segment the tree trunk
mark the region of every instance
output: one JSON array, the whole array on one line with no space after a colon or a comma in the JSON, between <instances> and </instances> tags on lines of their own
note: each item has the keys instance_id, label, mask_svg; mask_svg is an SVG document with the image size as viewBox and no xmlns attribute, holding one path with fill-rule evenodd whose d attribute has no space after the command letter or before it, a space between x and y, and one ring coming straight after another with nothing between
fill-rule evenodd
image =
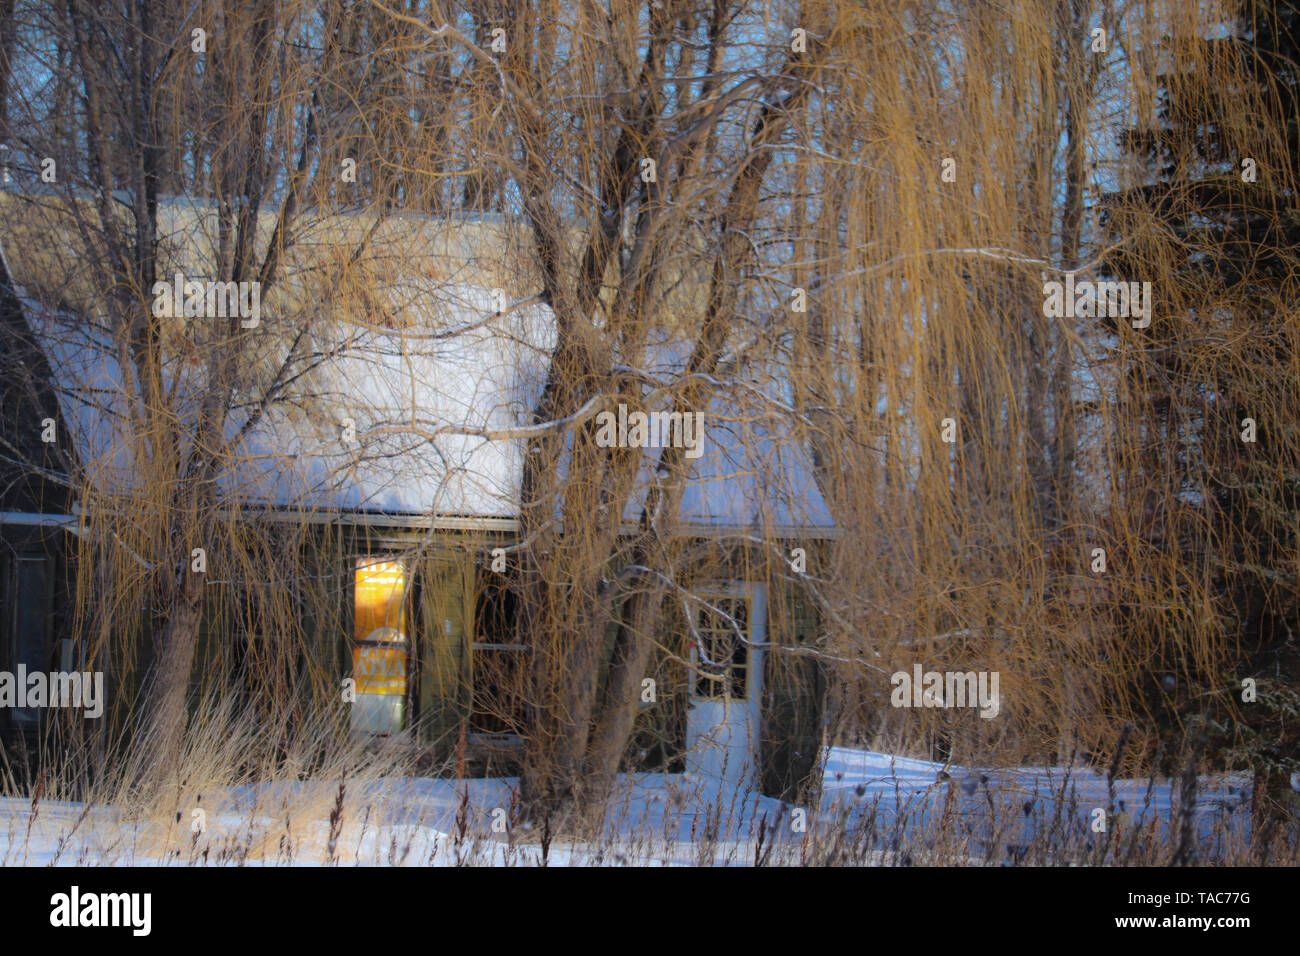
<instances>
[{"instance_id":1,"label":"tree trunk","mask_svg":"<svg viewBox=\"0 0 1300 956\"><path fill-rule=\"evenodd\" d=\"M135 749L138 754L148 754L153 758L150 763L139 768L138 777L146 800L151 804L165 798L168 787L179 787L187 718L187 693L202 621L203 601L203 576L190 571L187 566L171 597L168 617L161 633L154 642L154 656L142 698L142 720Z\"/></svg>"}]
</instances>

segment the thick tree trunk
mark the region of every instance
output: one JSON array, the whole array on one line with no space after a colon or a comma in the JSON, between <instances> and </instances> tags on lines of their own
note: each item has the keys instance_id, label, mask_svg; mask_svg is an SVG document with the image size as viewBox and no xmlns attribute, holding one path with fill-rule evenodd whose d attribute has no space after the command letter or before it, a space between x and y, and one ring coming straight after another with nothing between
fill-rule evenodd
<instances>
[{"instance_id":1,"label":"thick tree trunk","mask_svg":"<svg viewBox=\"0 0 1300 956\"><path fill-rule=\"evenodd\" d=\"M662 616L664 588L655 582L641 582L643 586L635 592L625 621L619 632L608 674L603 706L591 733L585 766L587 794L594 804L599 804L608 796L633 732L642 680L646 674L654 644L651 636L658 632Z\"/></svg>"},{"instance_id":2,"label":"thick tree trunk","mask_svg":"<svg viewBox=\"0 0 1300 956\"><path fill-rule=\"evenodd\" d=\"M148 754L151 760L139 768L138 779L147 801L152 804L165 797L168 789L174 790L180 782L187 717L187 694L201 626L203 605L203 575L190 572L187 567L172 594L167 621L154 643L154 657L142 697L142 718L135 746L137 754Z\"/></svg>"}]
</instances>

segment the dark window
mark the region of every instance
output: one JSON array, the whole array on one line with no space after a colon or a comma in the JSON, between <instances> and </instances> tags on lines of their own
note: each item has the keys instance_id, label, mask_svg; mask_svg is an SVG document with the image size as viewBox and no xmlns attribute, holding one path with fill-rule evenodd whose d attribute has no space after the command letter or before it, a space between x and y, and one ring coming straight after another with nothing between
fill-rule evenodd
<instances>
[{"instance_id":1,"label":"dark window","mask_svg":"<svg viewBox=\"0 0 1300 956\"><path fill-rule=\"evenodd\" d=\"M49 656L48 628L50 604L48 567L46 559L38 557L18 557L14 565L14 602L11 656L16 674L18 665L25 665L26 672L47 671L50 665ZM29 722L38 720L38 708L22 708L13 710L14 720Z\"/></svg>"},{"instance_id":2,"label":"dark window","mask_svg":"<svg viewBox=\"0 0 1300 956\"><path fill-rule=\"evenodd\" d=\"M473 683L469 729L477 733L522 735L527 726L527 704L526 683L528 677L529 647L521 643L519 623L520 603L506 576L480 568L476 590L473 653Z\"/></svg>"},{"instance_id":3,"label":"dark window","mask_svg":"<svg viewBox=\"0 0 1300 956\"><path fill-rule=\"evenodd\" d=\"M743 598L722 598L708 601L713 606L700 608L697 618L696 672L694 685L695 697L705 699L745 699L749 654L748 604Z\"/></svg>"}]
</instances>

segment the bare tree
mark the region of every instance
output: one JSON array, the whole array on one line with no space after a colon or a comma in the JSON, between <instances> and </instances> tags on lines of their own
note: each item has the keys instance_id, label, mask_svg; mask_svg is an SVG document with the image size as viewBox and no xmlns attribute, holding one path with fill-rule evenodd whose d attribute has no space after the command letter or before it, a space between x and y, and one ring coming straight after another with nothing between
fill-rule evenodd
<instances>
[{"instance_id":1,"label":"bare tree","mask_svg":"<svg viewBox=\"0 0 1300 956\"><path fill-rule=\"evenodd\" d=\"M43 172L44 189L28 185L7 208L9 257L21 259L31 321L39 323L46 352L82 354L110 370L117 386L111 393L80 393L91 413L89 454L63 462L92 531L82 539L83 609L93 659L103 660L110 640L152 639L152 663L141 694L138 737L150 756L141 769L142 782L155 787L176 778L184 745L187 694L209 596L205 556L249 557L220 482L271 405L294 398L293 384L321 360L310 332L312 302L293 296L277 299L305 206L316 204L315 188L338 174L320 166L321 106L313 90L336 79L339 6L330 4L318 18L309 8L270 3L228 6L205 16L182 6L145 2L93 8L75 1L55 8L26 10L33 41L20 60L28 76L46 74L76 90L69 122L52 125L49 89L22 87L14 99L24 107L10 127L16 161L29 161L21 173L30 185ZM251 580L265 580L274 562L269 551L248 568ZM191 189L181 202L164 194L167 187ZM114 459L127 462L127 474L114 473Z\"/></svg>"}]
</instances>

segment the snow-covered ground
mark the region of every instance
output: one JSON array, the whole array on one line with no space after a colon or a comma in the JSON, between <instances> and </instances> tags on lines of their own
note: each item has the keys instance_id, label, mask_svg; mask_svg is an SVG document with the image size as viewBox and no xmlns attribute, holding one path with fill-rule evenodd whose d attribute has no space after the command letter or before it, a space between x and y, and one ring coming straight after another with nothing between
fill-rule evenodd
<instances>
[{"instance_id":1,"label":"snow-covered ground","mask_svg":"<svg viewBox=\"0 0 1300 956\"><path fill-rule=\"evenodd\" d=\"M1007 862L1038 836L1054 834L1055 844L1081 847L1098 836L1093 826L1103 817L1112 837L1140 832L1160 840L1176 835L1179 781L1115 780L1112 795L1105 775L1090 769L1034 768L983 771L859 750L832 748L827 754L820 806L798 807L687 775L648 774L623 776L602 837L576 844L512 822L514 778L457 780L410 778L346 782L334 826L330 820L339 800L339 784L319 781L235 788L197 799L172 819L131 820L116 808L52 801L33 804L21 799L0 799L0 865L299 864L526 865L584 865L745 865L827 859L808 849L853 844L858 862L898 862L897 854L933 852L935 861ZM1248 836L1250 778L1242 774L1199 778L1193 824L1200 859L1213 859Z\"/></svg>"}]
</instances>

